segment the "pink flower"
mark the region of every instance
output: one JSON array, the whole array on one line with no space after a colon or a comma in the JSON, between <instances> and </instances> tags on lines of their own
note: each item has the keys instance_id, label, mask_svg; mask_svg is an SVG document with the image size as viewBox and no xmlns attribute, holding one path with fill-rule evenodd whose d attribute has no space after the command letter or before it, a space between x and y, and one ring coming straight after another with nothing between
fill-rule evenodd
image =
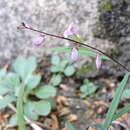
<instances>
[{"instance_id":1,"label":"pink flower","mask_svg":"<svg viewBox=\"0 0 130 130\"><path fill-rule=\"evenodd\" d=\"M44 43L45 37L44 35L42 36L37 37L37 38L33 43L34 46L40 46L42 43L43 41Z\"/></svg>"},{"instance_id":2,"label":"pink flower","mask_svg":"<svg viewBox=\"0 0 130 130\"><path fill-rule=\"evenodd\" d=\"M96 68L99 69L100 69L102 61L101 62L101 58L99 54L97 54L96 59Z\"/></svg>"},{"instance_id":3,"label":"pink flower","mask_svg":"<svg viewBox=\"0 0 130 130\"><path fill-rule=\"evenodd\" d=\"M72 24L70 24L68 28L65 30L64 34L63 34L66 39L69 35L77 34L75 33L77 33L77 29L72 26Z\"/></svg>"},{"instance_id":4,"label":"pink flower","mask_svg":"<svg viewBox=\"0 0 130 130\"><path fill-rule=\"evenodd\" d=\"M73 47L72 50L71 54L71 58L74 62L75 61L78 59L78 51L76 47Z\"/></svg>"}]
</instances>

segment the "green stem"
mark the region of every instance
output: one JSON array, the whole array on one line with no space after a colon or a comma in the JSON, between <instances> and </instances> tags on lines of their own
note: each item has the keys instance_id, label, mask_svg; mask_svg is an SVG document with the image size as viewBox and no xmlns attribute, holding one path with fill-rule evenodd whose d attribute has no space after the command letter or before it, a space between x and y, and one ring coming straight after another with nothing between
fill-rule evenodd
<instances>
[{"instance_id":1,"label":"green stem","mask_svg":"<svg viewBox=\"0 0 130 130\"><path fill-rule=\"evenodd\" d=\"M19 90L19 94L17 100L17 112L18 124L19 130L26 130L24 117L23 104L24 88L24 87L22 84Z\"/></svg>"}]
</instances>

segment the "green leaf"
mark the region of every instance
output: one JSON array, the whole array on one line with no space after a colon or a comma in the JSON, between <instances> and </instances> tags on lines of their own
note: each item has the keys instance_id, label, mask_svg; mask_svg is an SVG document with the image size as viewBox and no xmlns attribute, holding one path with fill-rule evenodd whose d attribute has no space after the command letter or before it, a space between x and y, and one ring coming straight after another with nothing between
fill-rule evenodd
<instances>
[{"instance_id":1,"label":"green leaf","mask_svg":"<svg viewBox=\"0 0 130 130\"><path fill-rule=\"evenodd\" d=\"M54 109L56 109L56 105L57 105L55 98L46 98L48 99L44 99L44 100L49 102L51 104L51 108Z\"/></svg>"},{"instance_id":2,"label":"green leaf","mask_svg":"<svg viewBox=\"0 0 130 130\"><path fill-rule=\"evenodd\" d=\"M56 55L53 55L51 59L51 63L54 65L59 65L60 63L60 57Z\"/></svg>"},{"instance_id":3,"label":"green leaf","mask_svg":"<svg viewBox=\"0 0 130 130\"><path fill-rule=\"evenodd\" d=\"M40 101L35 103L36 109L37 114L41 115L46 116L51 112L51 106L50 102L46 101L42 100L44 101Z\"/></svg>"},{"instance_id":4,"label":"green leaf","mask_svg":"<svg viewBox=\"0 0 130 130\"><path fill-rule=\"evenodd\" d=\"M129 74L126 74L120 84L119 84L114 97L112 101L111 106L108 111L106 117L104 124L104 127L108 129L108 127L109 127L111 123L115 112L117 108L121 97L124 89L129 78Z\"/></svg>"},{"instance_id":5,"label":"green leaf","mask_svg":"<svg viewBox=\"0 0 130 130\"><path fill-rule=\"evenodd\" d=\"M120 117L127 112L129 112L130 110L130 104L127 104L126 106L119 110L121 111L118 112L114 115L112 120L115 120Z\"/></svg>"},{"instance_id":6,"label":"green leaf","mask_svg":"<svg viewBox=\"0 0 130 130\"><path fill-rule=\"evenodd\" d=\"M15 71L16 71L16 72L21 78L24 82L26 84L28 81L30 77L31 74L32 76L32 74L35 70L37 66L36 59L36 58L32 56L27 59L26 59L21 56L19 56L15 61L13 66Z\"/></svg>"},{"instance_id":7,"label":"green leaf","mask_svg":"<svg viewBox=\"0 0 130 130\"><path fill-rule=\"evenodd\" d=\"M83 85L80 87L80 92L81 90L82 96L80 97L84 98L89 95L93 93L97 90L97 87L91 82L87 80L85 80Z\"/></svg>"},{"instance_id":8,"label":"green leaf","mask_svg":"<svg viewBox=\"0 0 130 130\"><path fill-rule=\"evenodd\" d=\"M13 114L9 120L9 124L13 125L17 125L17 115L15 114Z\"/></svg>"},{"instance_id":9,"label":"green leaf","mask_svg":"<svg viewBox=\"0 0 130 130\"><path fill-rule=\"evenodd\" d=\"M63 72L67 64L67 61L61 61L60 64L59 64L55 66L56 65L51 66L51 72L57 73L58 72Z\"/></svg>"},{"instance_id":10,"label":"green leaf","mask_svg":"<svg viewBox=\"0 0 130 130\"><path fill-rule=\"evenodd\" d=\"M1 69L0 72L0 80L2 80L6 75L7 70L5 69Z\"/></svg>"},{"instance_id":11,"label":"green leaf","mask_svg":"<svg viewBox=\"0 0 130 130\"><path fill-rule=\"evenodd\" d=\"M27 61L27 67L26 65L27 69L27 75L28 75L32 74L35 70L37 66L37 62L35 57L33 56L31 56L27 59L26 63Z\"/></svg>"},{"instance_id":12,"label":"green leaf","mask_svg":"<svg viewBox=\"0 0 130 130\"><path fill-rule=\"evenodd\" d=\"M74 66L70 65L66 67L64 71L64 74L69 77L70 76L71 76L75 73L75 69Z\"/></svg>"},{"instance_id":13,"label":"green leaf","mask_svg":"<svg viewBox=\"0 0 130 130\"><path fill-rule=\"evenodd\" d=\"M27 103L24 105L24 112L27 117L31 120L37 120L38 118L38 114L36 109L37 109L35 102L31 102L31 101Z\"/></svg>"},{"instance_id":14,"label":"green leaf","mask_svg":"<svg viewBox=\"0 0 130 130\"><path fill-rule=\"evenodd\" d=\"M59 66L51 66L51 72L58 73L56 72L60 72L60 70Z\"/></svg>"},{"instance_id":15,"label":"green leaf","mask_svg":"<svg viewBox=\"0 0 130 130\"><path fill-rule=\"evenodd\" d=\"M125 89L123 92L122 97L125 98L130 99L130 89Z\"/></svg>"},{"instance_id":16,"label":"green leaf","mask_svg":"<svg viewBox=\"0 0 130 130\"><path fill-rule=\"evenodd\" d=\"M61 73L62 72L63 72L68 62L68 61L65 60L61 62L58 67L59 67Z\"/></svg>"},{"instance_id":17,"label":"green leaf","mask_svg":"<svg viewBox=\"0 0 130 130\"><path fill-rule=\"evenodd\" d=\"M78 52L83 55L87 56L96 57L96 52L88 50L89 49L83 48L78 48ZM102 57L101 55L101 59L106 60L110 60L108 57L103 55Z\"/></svg>"},{"instance_id":18,"label":"green leaf","mask_svg":"<svg viewBox=\"0 0 130 130\"><path fill-rule=\"evenodd\" d=\"M0 81L0 94L13 93L15 92L15 89L19 87L20 83L20 81L18 75L14 73L8 73L2 81Z\"/></svg>"},{"instance_id":19,"label":"green leaf","mask_svg":"<svg viewBox=\"0 0 130 130\"><path fill-rule=\"evenodd\" d=\"M5 87L4 85L0 84L0 95L4 95L5 94L10 93L11 89Z\"/></svg>"},{"instance_id":20,"label":"green leaf","mask_svg":"<svg viewBox=\"0 0 130 130\"><path fill-rule=\"evenodd\" d=\"M34 56L30 56L26 61L26 75L23 80L24 80L24 84L27 84L30 79L32 76L32 74L35 70L37 66L36 58Z\"/></svg>"},{"instance_id":21,"label":"green leaf","mask_svg":"<svg viewBox=\"0 0 130 130\"><path fill-rule=\"evenodd\" d=\"M41 77L42 76L36 75L31 75L31 76L26 85L26 87L27 85L26 90L31 90L35 88L35 86L36 88L39 83L40 83Z\"/></svg>"},{"instance_id":22,"label":"green leaf","mask_svg":"<svg viewBox=\"0 0 130 130\"><path fill-rule=\"evenodd\" d=\"M8 95L6 96L2 99L0 99L0 109L4 108L9 104L16 100L16 99L14 96L10 96Z\"/></svg>"},{"instance_id":23,"label":"green leaf","mask_svg":"<svg viewBox=\"0 0 130 130\"><path fill-rule=\"evenodd\" d=\"M26 67L26 59L24 57L20 56L18 56L13 65L15 72L23 79L21 80L25 79L27 73L26 70L27 72Z\"/></svg>"},{"instance_id":24,"label":"green leaf","mask_svg":"<svg viewBox=\"0 0 130 130\"><path fill-rule=\"evenodd\" d=\"M55 75L54 75L51 80L50 83L54 86L55 86L59 85L62 79L61 75L59 74Z\"/></svg>"},{"instance_id":25,"label":"green leaf","mask_svg":"<svg viewBox=\"0 0 130 130\"><path fill-rule=\"evenodd\" d=\"M7 82L4 84L6 85L10 88L15 89L17 86L18 88L20 84L20 80L17 74L15 73L10 72L10 74L9 72L5 78L5 81L3 82Z\"/></svg>"},{"instance_id":26,"label":"green leaf","mask_svg":"<svg viewBox=\"0 0 130 130\"><path fill-rule=\"evenodd\" d=\"M39 98L45 99L48 98L52 97L56 95L56 88L52 87L54 86L49 85L45 85L39 88L35 91L35 95Z\"/></svg>"},{"instance_id":27,"label":"green leaf","mask_svg":"<svg viewBox=\"0 0 130 130\"><path fill-rule=\"evenodd\" d=\"M68 121L65 123L65 125L67 129L68 130L75 130L75 129L72 124Z\"/></svg>"},{"instance_id":28,"label":"green leaf","mask_svg":"<svg viewBox=\"0 0 130 130\"><path fill-rule=\"evenodd\" d=\"M65 47L53 47L48 49L51 49L49 50L55 51L59 51L70 52L71 50L71 48Z\"/></svg>"},{"instance_id":29,"label":"green leaf","mask_svg":"<svg viewBox=\"0 0 130 130\"><path fill-rule=\"evenodd\" d=\"M47 116L51 111L51 106L50 102L42 100L41 101L33 102L29 101L28 103L24 105L24 111L27 117L32 120L37 120L39 115Z\"/></svg>"}]
</instances>

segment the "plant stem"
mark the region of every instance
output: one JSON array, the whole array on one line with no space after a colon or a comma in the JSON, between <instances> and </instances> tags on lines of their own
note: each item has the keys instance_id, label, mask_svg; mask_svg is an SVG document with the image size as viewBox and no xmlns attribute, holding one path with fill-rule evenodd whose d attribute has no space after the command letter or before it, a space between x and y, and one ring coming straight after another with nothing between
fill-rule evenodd
<instances>
[{"instance_id":1,"label":"plant stem","mask_svg":"<svg viewBox=\"0 0 130 130\"><path fill-rule=\"evenodd\" d=\"M24 84L23 86L22 84L19 90L19 94L17 100L17 112L18 124L19 130L26 130L24 117L23 104L24 88Z\"/></svg>"},{"instance_id":2,"label":"plant stem","mask_svg":"<svg viewBox=\"0 0 130 130\"><path fill-rule=\"evenodd\" d=\"M57 38L62 39L69 41L74 42L78 44L89 48L102 54L106 56L112 60L114 62L123 68L129 73L130 73L130 71L126 66L122 64L118 61L104 52L96 48L82 42L79 42L69 38L66 38L62 36L52 34L42 31L35 29L31 27L26 26L25 22L24 24L23 22L22 25L18 27L18 29L23 28L23 29L27 29L32 31L46 35Z\"/></svg>"}]
</instances>

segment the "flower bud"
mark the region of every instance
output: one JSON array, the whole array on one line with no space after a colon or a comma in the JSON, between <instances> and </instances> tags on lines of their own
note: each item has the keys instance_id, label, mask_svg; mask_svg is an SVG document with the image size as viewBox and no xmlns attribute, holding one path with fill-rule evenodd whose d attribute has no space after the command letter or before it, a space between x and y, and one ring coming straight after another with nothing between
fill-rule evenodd
<instances>
[{"instance_id":1,"label":"flower bud","mask_svg":"<svg viewBox=\"0 0 130 130\"><path fill-rule=\"evenodd\" d=\"M96 68L99 69L100 69L102 61L99 54L97 54L96 59Z\"/></svg>"},{"instance_id":2,"label":"flower bud","mask_svg":"<svg viewBox=\"0 0 130 130\"><path fill-rule=\"evenodd\" d=\"M76 47L74 47L73 49L72 47L71 58L74 62L75 61L78 59L78 51Z\"/></svg>"},{"instance_id":3,"label":"flower bud","mask_svg":"<svg viewBox=\"0 0 130 130\"><path fill-rule=\"evenodd\" d=\"M44 43L45 37L46 36L41 36L37 37L37 38L33 43L34 46L40 46L42 43L43 41Z\"/></svg>"}]
</instances>

